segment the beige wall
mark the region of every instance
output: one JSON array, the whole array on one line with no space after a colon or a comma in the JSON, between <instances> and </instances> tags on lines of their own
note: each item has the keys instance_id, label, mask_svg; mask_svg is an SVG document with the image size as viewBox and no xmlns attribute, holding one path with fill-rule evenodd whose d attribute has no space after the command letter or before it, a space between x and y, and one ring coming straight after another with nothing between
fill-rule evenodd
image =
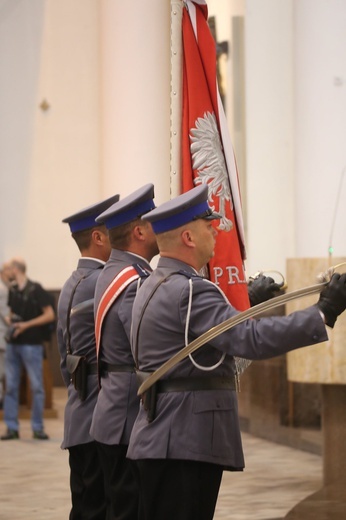
<instances>
[{"instance_id":1,"label":"beige wall","mask_svg":"<svg viewBox=\"0 0 346 520\"><path fill-rule=\"evenodd\" d=\"M42 281L48 288L59 288L75 265L79 254L61 220L67 214L116 192L125 195L145 182L155 182L158 203L169 197L169 139L170 39L169 0L149 0L139 3L114 0L1 0L0 9L0 210L1 227L0 261L19 254L27 259L30 276ZM346 33L344 25L346 4L336 0L326 3L319 0L238 0L231 5L227 0L209 0L209 12L219 16L218 28L220 40L227 39L231 27L230 18L236 15L245 15L245 135L238 135L234 126L234 82L231 52L225 64L229 88L227 109L231 133L239 160L240 175L247 179L243 195L246 205L247 273L272 268L286 271L286 258L303 255L323 256L326 251L341 172L346 163L344 150L346 97L344 52ZM334 242L339 256L345 253L344 228L346 219L339 210ZM339 206L346 209L344 185ZM39 106L45 98L50 108L44 112ZM311 92L316 102L309 104Z\"/></svg>"},{"instance_id":2,"label":"beige wall","mask_svg":"<svg viewBox=\"0 0 346 520\"><path fill-rule=\"evenodd\" d=\"M98 0L30 0L21 2L5 2L2 6L0 29L0 36L4 45L0 45L0 69L5 77L0 96L1 109L5 111L5 118L1 117L0 161L1 177L1 257L6 260L13 255L21 255L27 260L29 275L41 281L49 288L59 288L75 264L77 251L60 219L81 206L89 204L101 198L100 169L100 103L98 73L99 69L99 45ZM44 112L39 106L45 98L50 108Z\"/></svg>"},{"instance_id":3,"label":"beige wall","mask_svg":"<svg viewBox=\"0 0 346 520\"><path fill-rule=\"evenodd\" d=\"M246 0L246 105L247 175L248 273L272 267L286 272L286 258L301 257L323 257L328 268L328 248L331 235L335 254L342 257L346 251L345 231L346 213L346 160L345 147L346 125L346 63L344 57L346 45L346 3L335 0L327 2L320 0Z\"/></svg>"},{"instance_id":4,"label":"beige wall","mask_svg":"<svg viewBox=\"0 0 346 520\"><path fill-rule=\"evenodd\" d=\"M0 121L1 221L2 233L0 260L5 260L14 255L21 255L27 260L29 276L41 281L49 288L59 288L76 264L78 252L65 225L61 224L61 219L74 211L114 193L125 195L147 182L154 182L159 201L169 198L169 129L169 84L170 78L169 55L169 3L153 0L138 5L128 2L88 0L27 0L14 5L8 1L2 6L0 28L0 69L5 80L0 95L0 106L5 115ZM44 111L39 106L44 99L50 107Z\"/></svg>"},{"instance_id":5,"label":"beige wall","mask_svg":"<svg viewBox=\"0 0 346 520\"><path fill-rule=\"evenodd\" d=\"M246 85L245 89L246 103L247 178L247 215L248 273L251 274L259 270L277 269L285 273L285 258L296 254L294 247L295 222L294 205L294 156L293 125L294 121L293 104L293 2L285 0L246 0Z\"/></svg>"}]
</instances>

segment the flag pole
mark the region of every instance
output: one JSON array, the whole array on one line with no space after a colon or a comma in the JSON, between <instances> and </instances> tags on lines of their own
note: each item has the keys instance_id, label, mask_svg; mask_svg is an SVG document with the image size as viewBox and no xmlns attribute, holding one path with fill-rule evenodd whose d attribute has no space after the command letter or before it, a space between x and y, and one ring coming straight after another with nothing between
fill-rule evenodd
<instances>
[{"instance_id":1,"label":"flag pole","mask_svg":"<svg viewBox=\"0 0 346 520\"><path fill-rule=\"evenodd\" d=\"M183 0L171 0L171 29L170 40L171 62L170 118L170 197L173 198L181 193L182 180L181 153L182 102L182 22Z\"/></svg>"}]
</instances>

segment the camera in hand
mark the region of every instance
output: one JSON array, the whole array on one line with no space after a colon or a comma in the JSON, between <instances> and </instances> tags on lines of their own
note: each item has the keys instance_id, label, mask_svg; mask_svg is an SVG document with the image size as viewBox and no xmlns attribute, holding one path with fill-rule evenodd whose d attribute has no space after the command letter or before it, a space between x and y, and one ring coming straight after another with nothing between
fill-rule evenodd
<instances>
[{"instance_id":1,"label":"camera in hand","mask_svg":"<svg viewBox=\"0 0 346 520\"><path fill-rule=\"evenodd\" d=\"M13 324L23 321L23 319L21 316L14 314L11 317L11 325L9 326L5 335L5 341L9 343L14 339L15 325Z\"/></svg>"}]
</instances>

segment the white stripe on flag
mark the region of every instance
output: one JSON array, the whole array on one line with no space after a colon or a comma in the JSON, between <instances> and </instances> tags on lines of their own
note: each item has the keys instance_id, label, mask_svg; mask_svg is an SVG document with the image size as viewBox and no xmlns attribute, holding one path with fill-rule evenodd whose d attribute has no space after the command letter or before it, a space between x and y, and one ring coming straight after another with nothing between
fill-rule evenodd
<instances>
[{"instance_id":1,"label":"white stripe on flag","mask_svg":"<svg viewBox=\"0 0 346 520\"><path fill-rule=\"evenodd\" d=\"M188 11L193 28L196 39L198 42L197 33L197 29L196 12L196 8L194 4L191 0L187 0Z\"/></svg>"},{"instance_id":2,"label":"white stripe on flag","mask_svg":"<svg viewBox=\"0 0 346 520\"><path fill-rule=\"evenodd\" d=\"M245 240L244 227L240 194L239 187L239 183L233 147L224 110L219 92L218 85L217 86L217 96L220 128L221 132L221 138L223 145L225 158L227 166L232 198L234 207L234 211L237 221L237 227L244 252L245 250Z\"/></svg>"}]
</instances>

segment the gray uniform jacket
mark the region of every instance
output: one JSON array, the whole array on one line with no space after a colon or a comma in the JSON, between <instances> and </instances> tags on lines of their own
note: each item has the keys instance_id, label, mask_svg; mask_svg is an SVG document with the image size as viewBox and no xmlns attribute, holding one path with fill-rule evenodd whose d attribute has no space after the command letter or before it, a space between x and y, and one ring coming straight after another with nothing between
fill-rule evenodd
<instances>
[{"instance_id":1,"label":"gray uniform jacket","mask_svg":"<svg viewBox=\"0 0 346 520\"><path fill-rule=\"evenodd\" d=\"M96 441L110 445L128 444L129 439L133 424L138 412L139 402L137 395L138 387L135 374L128 372L105 372L101 379L101 387L94 412L91 429L91 435ZM130 338L132 307L135 296L137 292L138 282L134 281L119 295L108 312L103 322L99 356L99 362L120 365L134 365L130 344ZM151 271L150 265L142 258L128 252L112 249L110 257L97 282L95 293L95 311L104 292L115 276L126 267L136 263L145 269Z\"/></svg>"},{"instance_id":2,"label":"gray uniform jacket","mask_svg":"<svg viewBox=\"0 0 346 520\"><path fill-rule=\"evenodd\" d=\"M182 459L208 462L220 465L227 469L242 469L244 464L238 416L236 392L231 390L203 390L205 391L158 393L155 419L149 424L142 404L132 432L127 456L132 459ZM183 274L174 274L161 284L151 298L141 321L138 337L139 369L151 373L185 346L185 325L189 314L188 341L192 340L237 313L214 284L198 276L191 267L179 261L168 258L160 258L157 268L139 291L133 306L133 339L137 335L139 317L144 303L160 277L182 270L190 274L192 278ZM180 362L165 377L171 378L184 377L204 377L217 376L233 378L235 371L234 356L255 360L269 358L300 347L327 340L326 329L317 307L313 306L305 310L293 313L289 316L249 320L222 334L193 354L193 358L199 365L210 366L217 364L223 353L227 354L220 366L209 372L196 368L188 358ZM192 303L190 313L188 308L190 293L190 278L192 282Z\"/></svg>"},{"instance_id":3,"label":"gray uniform jacket","mask_svg":"<svg viewBox=\"0 0 346 520\"><path fill-rule=\"evenodd\" d=\"M86 258L80 258L77 268L63 286L58 303L58 310L57 339L61 362L60 366L63 379L68 389L68 399L65 407L64 422L64 437L61 447L66 448L94 441L89 434L93 410L96 403L98 391L98 380L97 375L88 375L88 394L84 402L80 400L74 387L70 382L70 376L66 369L66 321L71 292L80 278L85 276L78 286L73 298L73 307L77 304L94 298L95 285L98 277L102 271L104 263L96 259ZM96 354L93 305L91 304L82 312L73 315L70 322L71 348L73 354L86 356L88 363L96 363Z\"/></svg>"}]
</instances>

